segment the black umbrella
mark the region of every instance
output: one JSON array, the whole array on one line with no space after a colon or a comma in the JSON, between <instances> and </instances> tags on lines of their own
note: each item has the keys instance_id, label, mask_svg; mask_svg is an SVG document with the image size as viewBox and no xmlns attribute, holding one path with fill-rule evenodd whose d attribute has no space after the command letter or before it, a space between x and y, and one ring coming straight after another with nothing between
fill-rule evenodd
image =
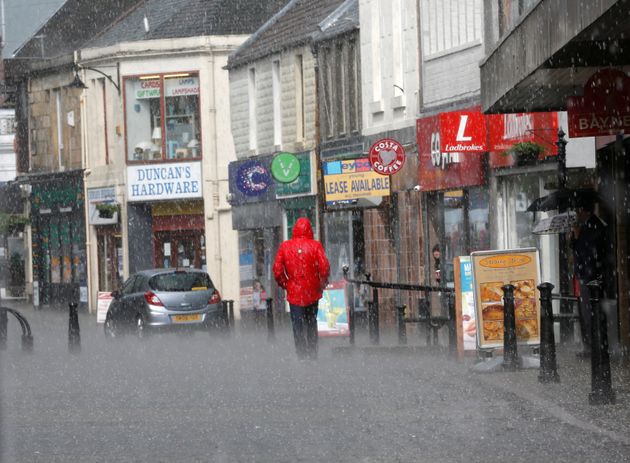
<instances>
[{"instance_id":1,"label":"black umbrella","mask_svg":"<svg viewBox=\"0 0 630 463\"><path fill-rule=\"evenodd\" d=\"M588 188L582 189L565 189L556 191L533 201L527 209L528 212L546 211L555 210L562 208L569 209L576 209L580 207L590 206L599 200L599 195L595 190Z\"/></svg>"}]
</instances>

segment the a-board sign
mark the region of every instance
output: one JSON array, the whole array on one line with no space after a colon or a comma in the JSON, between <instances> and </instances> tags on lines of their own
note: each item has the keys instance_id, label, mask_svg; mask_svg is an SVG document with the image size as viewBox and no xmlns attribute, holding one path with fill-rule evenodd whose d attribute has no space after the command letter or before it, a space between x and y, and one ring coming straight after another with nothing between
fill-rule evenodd
<instances>
[{"instance_id":1,"label":"a-board sign","mask_svg":"<svg viewBox=\"0 0 630 463\"><path fill-rule=\"evenodd\" d=\"M465 351L475 351L477 348L477 329L475 305L475 298L473 286L473 271L471 258L468 256L461 256L454 259L455 289L456 312L458 348L458 354L461 359Z\"/></svg>"},{"instance_id":2,"label":"a-board sign","mask_svg":"<svg viewBox=\"0 0 630 463\"><path fill-rule=\"evenodd\" d=\"M345 287L346 283L345 280L330 282L324 291L318 305L317 323L319 336L349 336L349 331L346 295Z\"/></svg>"},{"instance_id":3,"label":"a-board sign","mask_svg":"<svg viewBox=\"0 0 630 463\"><path fill-rule=\"evenodd\" d=\"M525 344L535 345L540 343L540 308L538 286L540 282L540 272L539 253L536 248L475 252L471 254L473 267L475 302L477 323L477 336L479 349L486 349L503 347L504 329L504 303L502 287L507 284L514 284L515 314L517 342Z\"/></svg>"},{"instance_id":4,"label":"a-board sign","mask_svg":"<svg viewBox=\"0 0 630 463\"><path fill-rule=\"evenodd\" d=\"M97 301L97 323L105 323L106 315L110 305L113 298L111 292L98 292Z\"/></svg>"}]
</instances>

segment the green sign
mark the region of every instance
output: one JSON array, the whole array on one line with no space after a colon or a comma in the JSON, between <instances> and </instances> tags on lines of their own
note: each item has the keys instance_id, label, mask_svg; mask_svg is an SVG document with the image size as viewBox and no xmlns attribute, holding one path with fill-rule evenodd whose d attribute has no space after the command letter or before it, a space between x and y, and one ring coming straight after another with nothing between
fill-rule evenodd
<instances>
[{"instance_id":1,"label":"green sign","mask_svg":"<svg viewBox=\"0 0 630 463\"><path fill-rule=\"evenodd\" d=\"M308 195L312 194L311 172L311 159L310 154L307 152L293 155L299 164L299 174L294 180L289 183L282 183L278 182L276 185L276 197L281 198L289 196L293 196Z\"/></svg>"},{"instance_id":2,"label":"green sign","mask_svg":"<svg viewBox=\"0 0 630 463\"><path fill-rule=\"evenodd\" d=\"M290 153L283 152L275 156L271 165L271 169L274 179L281 183L291 183L300 175L300 163L296 156Z\"/></svg>"}]
</instances>

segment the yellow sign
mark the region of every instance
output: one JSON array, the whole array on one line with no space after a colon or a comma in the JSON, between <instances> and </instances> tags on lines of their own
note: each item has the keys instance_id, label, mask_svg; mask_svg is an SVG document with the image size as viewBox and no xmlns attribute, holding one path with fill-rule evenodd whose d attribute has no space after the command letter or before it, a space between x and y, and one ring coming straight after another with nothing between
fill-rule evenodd
<instances>
[{"instance_id":1,"label":"yellow sign","mask_svg":"<svg viewBox=\"0 0 630 463\"><path fill-rule=\"evenodd\" d=\"M494 348L503 347L504 331L504 311L503 286L509 284L514 286L514 299L517 341L521 343L532 344L540 344L540 310L539 293L536 287L540 284L539 261L538 249L533 248L511 250L475 252L471 256L473 265L475 304L477 324L477 341L480 348Z\"/></svg>"},{"instance_id":2,"label":"yellow sign","mask_svg":"<svg viewBox=\"0 0 630 463\"><path fill-rule=\"evenodd\" d=\"M327 202L350 200L366 197L373 197L388 196L390 193L390 181L389 177L380 175L373 171L367 172L360 172L329 175L324 175L325 193Z\"/></svg>"}]
</instances>

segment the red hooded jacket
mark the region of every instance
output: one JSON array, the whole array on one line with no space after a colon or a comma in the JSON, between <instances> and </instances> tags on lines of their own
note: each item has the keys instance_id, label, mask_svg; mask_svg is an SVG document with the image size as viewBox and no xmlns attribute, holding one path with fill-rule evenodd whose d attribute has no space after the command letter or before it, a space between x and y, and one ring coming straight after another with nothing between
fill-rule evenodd
<instances>
[{"instance_id":1,"label":"red hooded jacket","mask_svg":"<svg viewBox=\"0 0 630 463\"><path fill-rule=\"evenodd\" d=\"M304 307L315 303L321 298L323 290L326 286L328 281L330 266L321 243L313 239L313 233L311 225L307 218L302 217L297 220L294 226L291 239L283 242L277 253L273 268L274 277L279 285L287 291L287 299L290 304Z\"/></svg>"}]
</instances>

